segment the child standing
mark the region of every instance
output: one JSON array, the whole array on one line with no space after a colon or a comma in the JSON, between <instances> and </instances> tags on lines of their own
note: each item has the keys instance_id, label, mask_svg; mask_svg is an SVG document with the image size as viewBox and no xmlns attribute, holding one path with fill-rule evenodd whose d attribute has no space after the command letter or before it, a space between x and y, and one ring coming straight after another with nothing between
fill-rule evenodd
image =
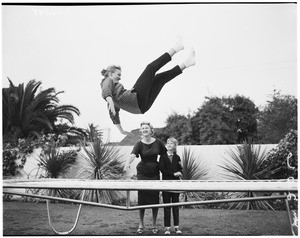
<instances>
[{"instance_id":1,"label":"child standing","mask_svg":"<svg viewBox=\"0 0 300 238\"><path fill-rule=\"evenodd\" d=\"M179 142L173 137L168 138L166 148L167 148L167 152L160 156L159 165L160 170L162 174L162 180L179 180L182 175L182 168L181 161L180 157L176 153L176 149ZM162 191L163 199L163 203L179 203L179 192L174 192ZM164 217L165 235L170 235L171 233L170 229L171 223L171 207L164 207ZM182 233L179 228L179 207L177 206L172 207L174 226L176 234L180 234Z\"/></svg>"}]
</instances>

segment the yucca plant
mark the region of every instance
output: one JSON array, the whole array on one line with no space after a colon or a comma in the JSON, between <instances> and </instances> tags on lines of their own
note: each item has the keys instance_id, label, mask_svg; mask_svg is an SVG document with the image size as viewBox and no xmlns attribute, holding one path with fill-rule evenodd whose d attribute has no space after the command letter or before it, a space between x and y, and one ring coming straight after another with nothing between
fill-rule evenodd
<instances>
[{"instance_id":1,"label":"yucca plant","mask_svg":"<svg viewBox=\"0 0 300 238\"><path fill-rule=\"evenodd\" d=\"M266 148L262 150L261 145L259 145L255 148L253 144L245 142L241 145L237 145L235 150L229 148L227 152L230 157L226 159L224 164L219 166L226 172L224 175L226 178L236 180L259 180L266 179L270 178L271 174L275 173L277 169L273 169L272 167L264 167L263 162L267 156L267 152ZM270 210L274 210L272 206L266 201L250 201L246 202L238 202L232 203L229 208L253 210L256 209ZM264 196L270 194L261 192L238 192L230 194L232 198L243 198Z\"/></svg>"},{"instance_id":2,"label":"yucca plant","mask_svg":"<svg viewBox=\"0 0 300 238\"><path fill-rule=\"evenodd\" d=\"M93 123L89 124L88 123L88 128L85 130L87 135L86 134L86 138L85 138L87 142L91 142L95 141L98 137L101 140L103 132L101 131L103 130L98 129L98 126L93 125Z\"/></svg>"},{"instance_id":3,"label":"yucca plant","mask_svg":"<svg viewBox=\"0 0 300 238\"><path fill-rule=\"evenodd\" d=\"M38 160L39 162L38 164L39 168L43 169L45 174L43 177L48 178L56 179L57 178L64 178L68 177L66 176L70 168L75 164L77 156L77 152L72 150L67 152L61 151L53 144L46 148L41 155L40 155ZM68 197L73 196L77 197L79 195L76 195L76 191L72 192L69 191L71 190L61 189L54 189L49 192L52 196L53 196L57 195L63 197ZM40 193L43 190L39 190Z\"/></svg>"},{"instance_id":4,"label":"yucca plant","mask_svg":"<svg viewBox=\"0 0 300 238\"><path fill-rule=\"evenodd\" d=\"M196 156L192 151L190 147L183 147L181 158L183 170L182 175L182 180L205 180L207 176L209 170L207 166L204 163L204 162L199 159L199 156ZM201 193L197 192L185 192L181 194L181 199L185 202L190 201L201 200ZM192 207L201 207L196 205Z\"/></svg>"},{"instance_id":5,"label":"yucca plant","mask_svg":"<svg viewBox=\"0 0 300 238\"><path fill-rule=\"evenodd\" d=\"M82 144L83 151L79 155L81 159L78 170L78 178L82 179L93 180L117 180L123 178L123 166L119 159L119 151L116 147L102 143L100 138L96 138L87 148ZM85 194L85 200L111 204L116 204L122 201L125 197L121 192L114 190L87 190Z\"/></svg>"}]
</instances>

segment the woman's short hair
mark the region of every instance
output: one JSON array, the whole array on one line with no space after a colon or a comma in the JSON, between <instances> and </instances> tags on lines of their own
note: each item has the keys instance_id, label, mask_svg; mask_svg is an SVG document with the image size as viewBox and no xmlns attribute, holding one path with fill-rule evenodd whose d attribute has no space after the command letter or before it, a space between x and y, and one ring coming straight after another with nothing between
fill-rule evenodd
<instances>
[{"instance_id":1,"label":"woman's short hair","mask_svg":"<svg viewBox=\"0 0 300 238\"><path fill-rule=\"evenodd\" d=\"M105 69L102 70L101 73L102 76L106 77L110 74L108 73L114 73L117 69L121 71L121 67L117 65L111 65L109 66Z\"/></svg>"},{"instance_id":2,"label":"woman's short hair","mask_svg":"<svg viewBox=\"0 0 300 238\"><path fill-rule=\"evenodd\" d=\"M142 127L144 125L148 125L149 126L153 136L154 132L154 128L150 122L144 121L140 123L140 127Z\"/></svg>"}]
</instances>

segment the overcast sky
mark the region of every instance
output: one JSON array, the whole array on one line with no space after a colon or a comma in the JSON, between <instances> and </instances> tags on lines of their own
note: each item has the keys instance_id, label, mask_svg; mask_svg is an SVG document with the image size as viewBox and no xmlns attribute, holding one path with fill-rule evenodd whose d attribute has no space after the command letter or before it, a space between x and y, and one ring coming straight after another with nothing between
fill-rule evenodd
<instances>
[{"instance_id":1,"label":"overcast sky","mask_svg":"<svg viewBox=\"0 0 300 238\"><path fill-rule=\"evenodd\" d=\"M111 64L119 64L122 68L122 84L128 89L132 87L146 65L173 46L177 35L181 35L185 45L185 50L176 55L162 70L168 69L182 62L187 57L189 49L193 46L196 52L196 66L188 69L165 86L150 110L145 115L134 115L121 110L121 119L124 129L129 131L138 128L141 121L148 120L156 127L163 127L168 116L174 112L187 115L196 111L202 104L207 96L233 96L237 94L248 97L258 106L264 106L275 88L283 93L297 96L297 21L297 4L209 4L170 5L120 6L2 6L2 65L2 87L8 87L8 76L14 84L27 83L32 79L42 82L42 89L52 87L65 93L59 95L60 104L70 104L79 108L81 115L75 119L76 126L86 128L90 122L104 129L111 128L111 141L120 141L122 137L109 119L105 101L101 97L100 83L102 78L100 74L101 70Z\"/></svg>"}]
</instances>

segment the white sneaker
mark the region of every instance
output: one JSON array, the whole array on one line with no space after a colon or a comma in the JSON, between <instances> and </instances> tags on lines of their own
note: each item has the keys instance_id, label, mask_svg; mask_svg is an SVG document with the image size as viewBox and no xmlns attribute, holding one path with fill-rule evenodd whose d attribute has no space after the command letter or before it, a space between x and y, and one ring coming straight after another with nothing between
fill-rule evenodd
<instances>
[{"instance_id":1,"label":"white sneaker","mask_svg":"<svg viewBox=\"0 0 300 238\"><path fill-rule=\"evenodd\" d=\"M171 234L170 229L170 227L166 227L164 235L165 234L166 235L170 235Z\"/></svg>"},{"instance_id":2,"label":"white sneaker","mask_svg":"<svg viewBox=\"0 0 300 238\"><path fill-rule=\"evenodd\" d=\"M181 229L180 231L179 227L175 227L175 230L176 234L182 234Z\"/></svg>"}]
</instances>

